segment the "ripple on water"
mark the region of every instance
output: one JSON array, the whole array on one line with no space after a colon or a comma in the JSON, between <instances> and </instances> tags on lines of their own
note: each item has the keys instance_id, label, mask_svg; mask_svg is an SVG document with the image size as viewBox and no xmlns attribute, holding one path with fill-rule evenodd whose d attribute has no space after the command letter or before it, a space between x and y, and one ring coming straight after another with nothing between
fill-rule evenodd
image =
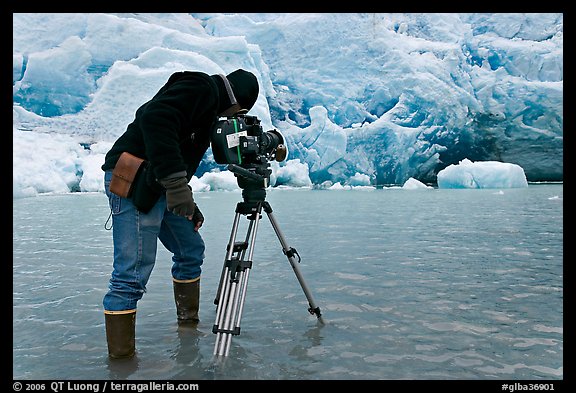
<instances>
[{"instance_id":1,"label":"ripple on water","mask_svg":"<svg viewBox=\"0 0 576 393\"><path fill-rule=\"evenodd\" d=\"M211 331L216 311L213 302L222 267L223 254L231 224L231 214L217 214L228 203L231 211L240 196L223 193L199 194L207 220L202 232L207 247L202 279L201 320L196 335L178 332L171 281L171 255L159 244L157 262L138 310L137 324L137 358L121 367L108 363L102 304L112 266L112 232L101 229L110 211L104 195L66 196L14 200L13 230L13 379L22 379L372 379L563 379L563 205L544 198L562 194L562 186L544 186L504 193L496 200L483 190L427 192L273 192L269 194L288 239L302 258L302 273L327 323L320 328L315 317L306 312L308 305L271 228L260 231L242 322L241 335L233 337L228 359L213 358L215 336ZM347 211L352 226L343 224L341 214L334 214L334 201L341 206L360 206Z\"/></svg>"}]
</instances>

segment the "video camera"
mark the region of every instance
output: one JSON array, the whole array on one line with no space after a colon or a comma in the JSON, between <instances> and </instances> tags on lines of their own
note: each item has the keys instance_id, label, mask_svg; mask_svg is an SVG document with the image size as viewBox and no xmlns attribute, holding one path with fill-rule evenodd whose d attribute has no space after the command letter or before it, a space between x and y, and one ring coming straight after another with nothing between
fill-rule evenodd
<instances>
[{"instance_id":1,"label":"video camera","mask_svg":"<svg viewBox=\"0 0 576 393\"><path fill-rule=\"evenodd\" d=\"M235 174L239 186L243 191L244 201L263 201L265 196L265 190L268 186L272 172L269 161L274 160L281 162L287 157L287 151L283 136L276 129L264 132L257 117L245 115L247 111L243 110L233 116L219 118L212 130L210 135L214 160L219 164L228 164L227 169Z\"/></svg>"},{"instance_id":2,"label":"video camera","mask_svg":"<svg viewBox=\"0 0 576 393\"><path fill-rule=\"evenodd\" d=\"M228 117L222 117L218 119L211 133L211 140L214 159L218 164L230 164L242 166L249 166L252 164L263 164L269 161L274 160L281 162L286 158L287 150L284 144L284 137L276 130L272 130L264 132L260 124L260 120L255 116L249 116L245 114L245 109L234 116Z\"/></svg>"}]
</instances>

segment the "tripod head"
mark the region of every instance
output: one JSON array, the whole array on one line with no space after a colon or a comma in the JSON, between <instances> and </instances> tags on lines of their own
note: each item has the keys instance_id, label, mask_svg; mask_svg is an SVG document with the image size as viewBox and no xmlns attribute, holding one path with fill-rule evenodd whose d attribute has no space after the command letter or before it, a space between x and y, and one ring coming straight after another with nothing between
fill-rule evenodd
<instances>
[{"instance_id":1,"label":"tripod head","mask_svg":"<svg viewBox=\"0 0 576 393\"><path fill-rule=\"evenodd\" d=\"M268 187L271 173L270 163L266 161L258 164L252 163L241 166L234 164L228 164L227 169L234 173L239 187L243 190L242 195L245 202L264 202L266 195L266 188Z\"/></svg>"}]
</instances>

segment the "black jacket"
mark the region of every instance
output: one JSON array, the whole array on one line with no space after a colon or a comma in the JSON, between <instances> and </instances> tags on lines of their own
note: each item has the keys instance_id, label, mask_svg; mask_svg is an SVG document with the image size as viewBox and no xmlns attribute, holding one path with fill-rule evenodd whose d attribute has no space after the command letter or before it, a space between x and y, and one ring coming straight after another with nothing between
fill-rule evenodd
<instances>
[{"instance_id":1,"label":"black jacket","mask_svg":"<svg viewBox=\"0 0 576 393\"><path fill-rule=\"evenodd\" d=\"M116 141L105 157L105 161L101 168L105 171L113 169L121 153L125 151L150 161L155 178L160 179L175 173L185 171L190 181L210 144L210 131L219 114L231 106L224 84L218 75L210 75L199 72L185 71L174 73L163 87L147 102L136 111L134 121L128 125L126 130Z\"/></svg>"}]
</instances>

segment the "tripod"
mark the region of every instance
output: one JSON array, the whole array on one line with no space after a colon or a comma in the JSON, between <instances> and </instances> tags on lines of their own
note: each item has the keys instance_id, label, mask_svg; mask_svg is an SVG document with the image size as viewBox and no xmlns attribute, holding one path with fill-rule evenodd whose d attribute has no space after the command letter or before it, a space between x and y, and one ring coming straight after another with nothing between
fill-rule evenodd
<instances>
[{"instance_id":1,"label":"tripod","mask_svg":"<svg viewBox=\"0 0 576 393\"><path fill-rule=\"evenodd\" d=\"M308 313L317 316L319 322L324 324L319 307L316 304L298 266L301 260L297 251L289 246L281 231L273 214L271 206L265 199L266 193L265 189L268 178L231 163L228 167L238 179L238 183L242 190L243 201L237 204L225 260L221 275L217 296L214 302L217 306L215 323L212 330L216 335L216 341L213 354L228 356L232 336L240 334L240 324L244 306L248 281L251 268L257 231L263 209L266 213L294 272L309 303ZM240 218L245 215L249 221L246 237L243 241L236 241Z\"/></svg>"}]
</instances>

